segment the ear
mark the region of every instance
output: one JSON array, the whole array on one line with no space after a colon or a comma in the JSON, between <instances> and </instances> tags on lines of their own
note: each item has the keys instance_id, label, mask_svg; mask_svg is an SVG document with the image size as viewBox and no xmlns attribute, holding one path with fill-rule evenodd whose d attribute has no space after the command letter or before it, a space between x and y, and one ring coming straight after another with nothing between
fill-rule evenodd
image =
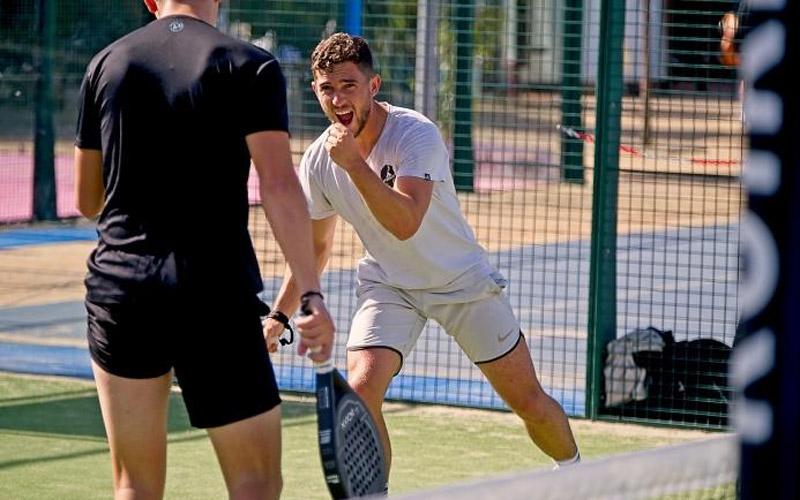
<instances>
[{"instance_id":1,"label":"ear","mask_svg":"<svg viewBox=\"0 0 800 500\"><path fill-rule=\"evenodd\" d=\"M322 107L323 104L323 97L319 91L319 88L315 80L312 80L311 85L312 90L314 93L314 95L318 102Z\"/></svg>"},{"instance_id":2,"label":"ear","mask_svg":"<svg viewBox=\"0 0 800 500\"><path fill-rule=\"evenodd\" d=\"M382 81L380 75L376 74L370 79L369 83L371 96L374 97L376 96L380 89Z\"/></svg>"},{"instance_id":3,"label":"ear","mask_svg":"<svg viewBox=\"0 0 800 500\"><path fill-rule=\"evenodd\" d=\"M156 0L143 0L146 7L150 13L155 15L156 14L158 10L158 6L156 2Z\"/></svg>"}]
</instances>

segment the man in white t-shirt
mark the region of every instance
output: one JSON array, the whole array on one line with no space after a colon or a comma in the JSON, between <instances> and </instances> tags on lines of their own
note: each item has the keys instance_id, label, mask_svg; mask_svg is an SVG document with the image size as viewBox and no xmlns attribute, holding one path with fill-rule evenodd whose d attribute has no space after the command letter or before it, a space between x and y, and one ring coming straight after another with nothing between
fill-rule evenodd
<instances>
[{"instance_id":1,"label":"man in white t-shirt","mask_svg":"<svg viewBox=\"0 0 800 500\"><path fill-rule=\"evenodd\" d=\"M305 151L298 174L309 204L319 273L324 269L331 251L337 215L349 222L361 238L367 253L358 266L358 304L348 340L347 362L349 383L365 401L379 425L389 464L391 456L388 436L381 410L386 390L416 342L427 320L434 319L455 339L471 361L479 367L505 402L522 418L532 441L561 465L578 462L580 456L565 414L559 404L544 392L537 379L530 353L504 290L507 281L492 267L461 211L451 175L448 151L435 124L419 113L374 100L382 81L373 69L371 52L364 39L338 32L319 43L312 56L313 90L332 125ZM298 308L299 290L289 273L273 306L285 318ZM273 317L264 325L273 350L284 325Z\"/></svg>"}]
</instances>

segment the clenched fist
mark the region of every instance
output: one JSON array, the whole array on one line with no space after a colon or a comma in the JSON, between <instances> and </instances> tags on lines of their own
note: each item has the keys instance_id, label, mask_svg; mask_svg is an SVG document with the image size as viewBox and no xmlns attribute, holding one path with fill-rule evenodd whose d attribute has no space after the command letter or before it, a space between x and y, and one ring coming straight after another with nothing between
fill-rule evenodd
<instances>
[{"instance_id":1,"label":"clenched fist","mask_svg":"<svg viewBox=\"0 0 800 500\"><path fill-rule=\"evenodd\" d=\"M347 171L364 161L358 148L358 146L352 133L347 127L340 123L335 123L329 127L327 137L324 146L334 162Z\"/></svg>"}]
</instances>

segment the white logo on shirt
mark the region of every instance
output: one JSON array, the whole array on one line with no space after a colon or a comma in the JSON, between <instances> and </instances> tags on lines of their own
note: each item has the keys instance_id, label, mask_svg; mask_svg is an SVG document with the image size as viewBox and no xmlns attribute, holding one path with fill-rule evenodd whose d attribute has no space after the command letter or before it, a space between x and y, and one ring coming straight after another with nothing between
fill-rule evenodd
<instances>
[{"instance_id":1,"label":"white logo on shirt","mask_svg":"<svg viewBox=\"0 0 800 500\"><path fill-rule=\"evenodd\" d=\"M181 21L173 21L169 24L169 28L171 32L176 33L182 31L184 28L184 23Z\"/></svg>"}]
</instances>

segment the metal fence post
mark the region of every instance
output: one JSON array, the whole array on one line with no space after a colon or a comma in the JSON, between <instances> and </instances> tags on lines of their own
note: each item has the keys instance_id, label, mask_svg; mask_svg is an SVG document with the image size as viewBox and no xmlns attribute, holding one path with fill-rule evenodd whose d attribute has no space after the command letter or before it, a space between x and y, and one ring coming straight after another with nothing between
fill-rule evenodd
<instances>
[{"instance_id":1,"label":"metal fence post","mask_svg":"<svg viewBox=\"0 0 800 500\"><path fill-rule=\"evenodd\" d=\"M417 11L416 54L414 94L414 106L417 111L434 120L437 118L436 95L439 89L438 80L439 67L436 46L437 45L439 0L419 0Z\"/></svg>"},{"instance_id":2,"label":"metal fence post","mask_svg":"<svg viewBox=\"0 0 800 500\"><path fill-rule=\"evenodd\" d=\"M346 0L345 13L345 31L352 35L362 35L362 0Z\"/></svg>"},{"instance_id":3,"label":"metal fence post","mask_svg":"<svg viewBox=\"0 0 800 500\"><path fill-rule=\"evenodd\" d=\"M34 220L57 220L57 213L55 179L55 160L54 156L55 138L53 115L53 81L52 72L55 31L55 13L56 5L53 0L39 0L37 25L39 38L36 48L36 59L38 75L36 86L35 116L33 214Z\"/></svg>"},{"instance_id":4,"label":"metal fence post","mask_svg":"<svg viewBox=\"0 0 800 500\"><path fill-rule=\"evenodd\" d=\"M563 125L577 131L582 130L582 116L581 89L582 85L581 70L583 15L583 0L566 0L563 15L563 33L562 37L563 47L561 95L561 108L562 114L561 121ZM570 182L584 183L583 153L584 149L582 140L567 138L562 133L561 140L561 150L562 180Z\"/></svg>"},{"instance_id":5,"label":"metal fence post","mask_svg":"<svg viewBox=\"0 0 800 500\"><path fill-rule=\"evenodd\" d=\"M472 135L472 91L471 87L472 79L473 35L474 9L473 0L456 2L454 23L456 32L455 45L456 68L455 75L455 92L454 131L453 135L454 147L453 157L454 165L454 180L456 189L460 191L474 191L474 165Z\"/></svg>"},{"instance_id":6,"label":"metal fence post","mask_svg":"<svg viewBox=\"0 0 800 500\"><path fill-rule=\"evenodd\" d=\"M616 277L617 199L618 195L621 106L623 91L623 45L625 14L625 0L603 0L601 6L601 17L597 87L596 147L595 151L591 243L587 362L590 372L587 378L587 417L595 418L599 415L603 385L603 368L606 344L616 337Z\"/></svg>"}]
</instances>

